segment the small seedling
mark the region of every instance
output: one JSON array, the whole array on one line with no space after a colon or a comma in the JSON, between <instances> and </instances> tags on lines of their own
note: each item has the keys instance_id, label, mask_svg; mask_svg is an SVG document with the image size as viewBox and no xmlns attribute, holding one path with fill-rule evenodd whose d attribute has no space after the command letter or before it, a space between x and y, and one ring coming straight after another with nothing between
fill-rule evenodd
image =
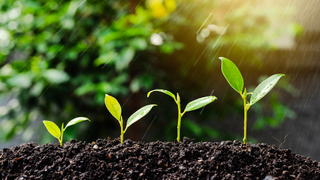
<instances>
[{"instance_id":1,"label":"small seedling","mask_svg":"<svg viewBox=\"0 0 320 180\"><path fill-rule=\"evenodd\" d=\"M80 122L88 120L90 123L90 120L88 118L84 117L77 117L68 122L68 123L64 129L64 125L62 122L61 131L59 128L54 122L44 120L43 122L46 128L50 134L59 140L60 144L60 146L62 146L63 138L63 134L67 127L71 126Z\"/></svg>"},{"instance_id":2,"label":"small seedling","mask_svg":"<svg viewBox=\"0 0 320 180\"><path fill-rule=\"evenodd\" d=\"M123 130L123 119L121 115L121 107L118 101L113 97L107 94L105 96L105 104L108 110L111 114L113 117L117 119L120 125L121 131L121 143L123 143L124 134L129 126L136 122L146 115L156 104L153 104L145 106L136 111L135 113L130 116L127 122L125 130Z\"/></svg>"},{"instance_id":3,"label":"small seedling","mask_svg":"<svg viewBox=\"0 0 320 180\"><path fill-rule=\"evenodd\" d=\"M246 89L245 88L243 92L244 81L240 72L236 65L230 60L226 58L222 57L218 58L222 61L221 68L223 74L226 79L232 88L240 94L243 100L244 106L244 136L243 141L244 145L246 143L247 121L247 112L251 106L257 102L267 94L276 84L279 80L285 74L276 74L271 76L259 84L252 93L247 93ZM248 103L246 99L249 94L251 95L250 100Z\"/></svg>"},{"instance_id":4,"label":"small seedling","mask_svg":"<svg viewBox=\"0 0 320 180\"><path fill-rule=\"evenodd\" d=\"M175 98L174 94L169 91L160 89L156 89L151 91L147 94L147 97L149 97L151 93L157 91L157 92L161 92L168 95L172 97L177 105L178 109L178 116L177 135L177 142L181 141L180 140L180 135L181 119L183 115L187 112L191 111L196 110L203 107L217 99L215 96L209 96L200 98L192 101L188 103L183 113L181 113L180 98L179 94L177 92L177 96Z\"/></svg>"}]
</instances>

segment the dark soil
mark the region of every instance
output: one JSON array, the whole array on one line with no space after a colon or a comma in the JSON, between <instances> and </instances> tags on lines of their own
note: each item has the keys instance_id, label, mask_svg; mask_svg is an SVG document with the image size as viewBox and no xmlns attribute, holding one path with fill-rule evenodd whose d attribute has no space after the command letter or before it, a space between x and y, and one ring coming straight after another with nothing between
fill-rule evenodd
<instances>
[{"instance_id":1,"label":"dark soil","mask_svg":"<svg viewBox=\"0 0 320 180\"><path fill-rule=\"evenodd\" d=\"M73 140L64 144L62 147L57 144L53 144L39 145L33 142L13 147L9 149L4 148L0 153L0 179L17 179L21 180L28 179L104 179L263 179L267 180L276 179L320 179L320 165L318 161L314 161L306 157L295 154L289 149L282 149L262 143L255 145L247 142L247 146L238 141L208 142L202 142L194 143L188 138L184 138L182 142L134 142L127 140L121 145L119 139L111 140L98 139L95 143L84 143Z\"/></svg>"}]
</instances>

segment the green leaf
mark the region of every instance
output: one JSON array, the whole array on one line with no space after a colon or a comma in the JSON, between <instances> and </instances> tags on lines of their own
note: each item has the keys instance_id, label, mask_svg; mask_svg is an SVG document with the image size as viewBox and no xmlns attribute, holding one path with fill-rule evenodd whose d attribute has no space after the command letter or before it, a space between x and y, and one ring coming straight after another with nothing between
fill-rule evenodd
<instances>
[{"instance_id":1,"label":"green leaf","mask_svg":"<svg viewBox=\"0 0 320 180\"><path fill-rule=\"evenodd\" d=\"M147 41L143 38L134 38L130 40L129 43L131 46L138 50L144 50L146 49L148 44L147 45Z\"/></svg>"},{"instance_id":2,"label":"green leaf","mask_svg":"<svg viewBox=\"0 0 320 180\"><path fill-rule=\"evenodd\" d=\"M105 93L113 91L112 90L112 85L109 83L105 82L101 82L97 84L96 89L100 91L101 92L105 92Z\"/></svg>"},{"instance_id":3,"label":"green leaf","mask_svg":"<svg viewBox=\"0 0 320 180\"><path fill-rule=\"evenodd\" d=\"M177 92L176 98L177 96L176 103L180 104L181 100L179 94Z\"/></svg>"},{"instance_id":4,"label":"green leaf","mask_svg":"<svg viewBox=\"0 0 320 180\"><path fill-rule=\"evenodd\" d=\"M53 122L49 121L43 121L44 124L50 134L58 139L60 138L60 130L58 126Z\"/></svg>"},{"instance_id":5,"label":"green leaf","mask_svg":"<svg viewBox=\"0 0 320 180\"><path fill-rule=\"evenodd\" d=\"M110 41L118 39L122 37L123 35L124 34L120 31L110 31L112 32L108 32L107 34L100 36L101 40L100 41L101 44L105 44L109 42Z\"/></svg>"},{"instance_id":6,"label":"green leaf","mask_svg":"<svg viewBox=\"0 0 320 180\"><path fill-rule=\"evenodd\" d=\"M113 97L107 94L105 94L105 104L108 110L112 115L114 117L120 122L121 114L121 107L118 101Z\"/></svg>"},{"instance_id":7,"label":"green leaf","mask_svg":"<svg viewBox=\"0 0 320 180\"><path fill-rule=\"evenodd\" d=\"M23 73L15 75L14 75L7 80L8 84L15 87L25 88L29 88L30 87L32 82L32 78L29 74Z\"/></svg>"},{"instance_id":8,"label":"green leaf","mask_svg":"<svg viewBox=\"0 0 320 180\"><path fill-rule=\"evenodd\" d=\"M147 97L149 97L151 93L156 91L157 92L161 92L170 96L176 101L176 99L174 95L174 94L169 91L161 89L154 89L156 90L149 91L147 95Z\"/></svg>"},{"instance_id":9,"label":"green leaf","mask_svg":"<svg viewBox=\"0 0 320 180\"><path fill-rule=\"evenodd\" d=\"M92 92L96 90L96 85L92 83L87 83L79 87L75 90L75 94L79 96L83 95L87 93Z\"/></svg>"},{"instance_id":10,"label":"green leaf","mask_svg":"<svg viewBox=\"0 0 320 180\"><path fill-rule=\"evenodd\" d=\"M252 105L257 102L267 94L276 84L283 75L284 77L284 74L276 74L271 76L262 82L257 86L253 92L253 93L250 99L250 105Z\"/></svg>"},{"instance_id":11,"label":"green leaf","mask_svg":"<svg viewBox=\"0 0 320 180\"><path fill-rule=\"evenodd\" d=\"M79 117L75 118L68 122L68 123L64 129L66 129L68 127L83 121L87 121L86 120L90 122L90 120L88 118L84 117Z\"/></svg>"},{"instance_id":12,"label":"green leaf","mask_svg":"<svg viewBox=\"0 0 320 180\"><path fill-rule=\"evenodd\" d=\"M148 105L141 108L135 112L135 113L130 116L127 122L126 129L131 125L139 120L143 117L155 106L158 106L155 104L150 104L152 105Z\"/></svg>"},{"instance_id":13,"label":"green leaf","mask_svg":"<svg viewBox=\"0 0 320 180\"><path fill-rule=\"evenodd\" d=\"M54 69L50 69L46 71L43 76L45 77L48 82L53 83L59 84L65 82L69 80L69 75L63 71L58 70Z\"/></svg>"},{"instance_id":14,"label":"green leaf","mask_svg":"<svg viewBox=\"0 0 320 180\"><path fill-rule=\"evenodd\" d=\"M140 90L141 82L140 83L139 79L136 78L132 80L130 84L130 89L132 92L136 92Z\"/></svg>"},{"instance_id":15,"label":"green leaf","mask_svg":"<svg viewBox=\"0 0 320 180\"><path fill-rule=\"evenodd\" d=\"M228 59L223 57L219 57L219 58L222 62L221 69L224 76L232 88L234 89L241 94L242 94L244 83L242 76L239 70L235 64L231 61Z\"/></svg>"},{"instance_id":16,"label":"green leaf","mask_svg":"<svg viewBox=\"0 0 320 180\"><path fill-rule=\"evenodd\" d=\"M100 56L96 59L94 60L94 64L97 66L102 65L104 66L115 61L113 60L116 59L117 55L117 53L111 50L106 52L105 51L102 55L101 53Z\"/></svg>"},{"instance_id":17,"label":"green leaf","mask_svg":"<svg viewBox=\"0 0 320 180\"><path fill-rule=\"evenodd\" d=\"M43 81L39 81L35 83L32 87L29 92L31 95L36 96L38 97L42 92L45 85L44 85Z\"/></svg>"},{"instance_id":18,"label":"green leaf","mask_svg":"<svg viewBox=\"0 0 320 180\"><path fill-rule=\"evenodd\" d=\"M217 99L215 96L206 96L208 97L203 97L192 101L188 103L185 109L185 112L196 110L202 107L203 107Z\"/></svg>"},{"instance_id":19,"label":"green leaf","mask_svg":"<svg viewBox=\"0 0 320 180\"><path fill-rule=\"evenodd\" d=\"M118 58L115 62L117 72L118 71L120 71L128 67L130 63L133 59L135 54L135 49L131 47L127 47L123 49L122 49L120 54L119 59Z\"/></svg>"}]
</instances>

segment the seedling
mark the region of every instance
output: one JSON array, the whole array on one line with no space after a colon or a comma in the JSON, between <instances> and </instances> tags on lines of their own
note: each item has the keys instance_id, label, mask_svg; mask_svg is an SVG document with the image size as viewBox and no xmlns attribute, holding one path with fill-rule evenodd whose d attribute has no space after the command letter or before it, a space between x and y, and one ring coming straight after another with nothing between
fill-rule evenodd
<instances>
[{"instance_id":1,"label":"seedling","mask_svg":"<svg viewBox=\"0 0 320 180\"><path fill-rule=\"evenodd\" d=\"M123 119L121 115L121 107L118 101L113 97L107 94L105 94L105 104L109 112L110 112L113 117L117 119L120 125L121 131L121 143L123 143L124 134L129 126L136 122L146 115L156 104L153 104L145 106L136 111L135 113L130 116L127 122L125 130L123 130Z\"/></svg>"},{"instance_id":2,"label":"seedling","mask_svg":"<svg viewBox=\"0 0 320 180\"><path fill-rule=\"evenodd\" d=\"M90 120L88 118L84 117L77 117L68 122L68 123L64 129L64 125L62 122L61 131L59 128L54 122L44 120L43 122L46 128L50 134L59 140L60 144L60 146L62 146L63 138L63 134L67 127L71 126L80 122L88 120L90 123Z\"/></svg>"},{"instance_id":3,"label":"seedling","mask_svg":"<svg viewBox=\"0 0 320 180\"><path fill-rule=\"evenodd\" d=\"M180 98L179 94L177 92L177 96L175 98L174 94L169 91L160 89L156 89L151 91L147 94L147 97L149 97L151 93L157 91L157 92L161 92L168 95L172 97L177 105L178 109L178 116L177 135L177 142L181 141L180 140L180 135L181 119L183 115L187 112L191 111L196 110L203 107L217 99L215 96L208 96L197 99L192 101L188 103L183 113L181 113Z\"/></svg>"},{"instance_id":4,"label":"seedling","mask_svg":"<svg viewBox=\"0 0 320 180\"><path fill-rule=\"evenodd\" d=\"M234 90L238 92L241 96L243 100L244 106L244 136L243 141L244 145L246 143L247 121L247 112L251 106L257 102L267 94L276 84L279 80L285 74L275 74L271 76L259 84L252 93L247 93L246 88L245 88L243 92L244 81L240 72L236 65L233 62L226 58L222 57L218 58L222 61L221 68L223 74L227 81ZM251 95L249 103L246 99L249 94Z\"/></svg>"}]
</instances>

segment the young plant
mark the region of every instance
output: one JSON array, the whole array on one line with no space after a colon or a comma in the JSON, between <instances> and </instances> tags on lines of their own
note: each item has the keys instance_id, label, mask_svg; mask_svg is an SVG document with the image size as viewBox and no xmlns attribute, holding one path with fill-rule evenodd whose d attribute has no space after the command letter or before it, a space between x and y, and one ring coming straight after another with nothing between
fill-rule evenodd
<instances>
[{"instance_id":1,"label":"young plant","mask_svg":"<svg viewBox=\"0 0 320 180\"><path fill-rule=\"evenodd\" d=\"M192 101L188 103L184 111L185 112L181 112L180 99L178 92L176 97L175 98L174 94L169 91L160 89L156 89L151 91L147 94L147 97L149 97L151 93L157 91L157 92L161 92L168 95L172 97L177 105L178 109L178 116L177 135L177 142L181 141L180 140L180 135L181 119L183 115L187 112L191 111L196 110L203 107L217 99L215 96L209 96L200 98Z\"/></svg>"},{"instance_id":2,"label":"young plant","mask_svg":"<svg viewBox=\"0 0 320 180\"><path fill-rule=\"evenodd\" d=\"M68 122L68 123L64 129L64 125L62 122L61 131L59 128L54 122L44 120L43 122L46 128L50 134L59 140L60 144L60 146L62 146L63 138L63 134L67 127L68 127L83 121L87 121L86 120L90 122L90 120L88 118L84 117L77 117Z\"/></svg>"},{"instance_id":3,"label":"young plant","mask_svg":"<svg viewBox=\"0 0 320 180\"><path fill-rule=\"evenodd\" d=\"M262 98L275 86L278 81L285 74L276 74L271 76L259 84L252 93L247 93L246 89L243 90L244 82L244 81L240 72L236 65L233 62L226 58L222 57L218 58L222 61L221 68L223 74L227 81L234 90L238 92L241 96L243 100L244 106L244 136L243 141L244 145L246 143L247 121L247 112L251 106L257 102ZM251 95L249 103L246 99L249 94Z\"/></svg>"},{"instance_id":4,"label":"young plant","mask_svg":"<svg viewBox=\"0 0 320 180\"><path fill-rule=\"evenodd\" d=\"M141 108L131 115L128 120L126 126L125 130L123 130L123 119L121 115L121 107L118 101L113 97L107 94L105 94L105 104L108 110L111 114L113 117L117 119L120 125L121 131L121 144L122 142L123 144L124 134L129 126L136 122L146 115L154 106L158 106L155 104L153 104L145 106Z\"/></svg>"}]
</instances>

